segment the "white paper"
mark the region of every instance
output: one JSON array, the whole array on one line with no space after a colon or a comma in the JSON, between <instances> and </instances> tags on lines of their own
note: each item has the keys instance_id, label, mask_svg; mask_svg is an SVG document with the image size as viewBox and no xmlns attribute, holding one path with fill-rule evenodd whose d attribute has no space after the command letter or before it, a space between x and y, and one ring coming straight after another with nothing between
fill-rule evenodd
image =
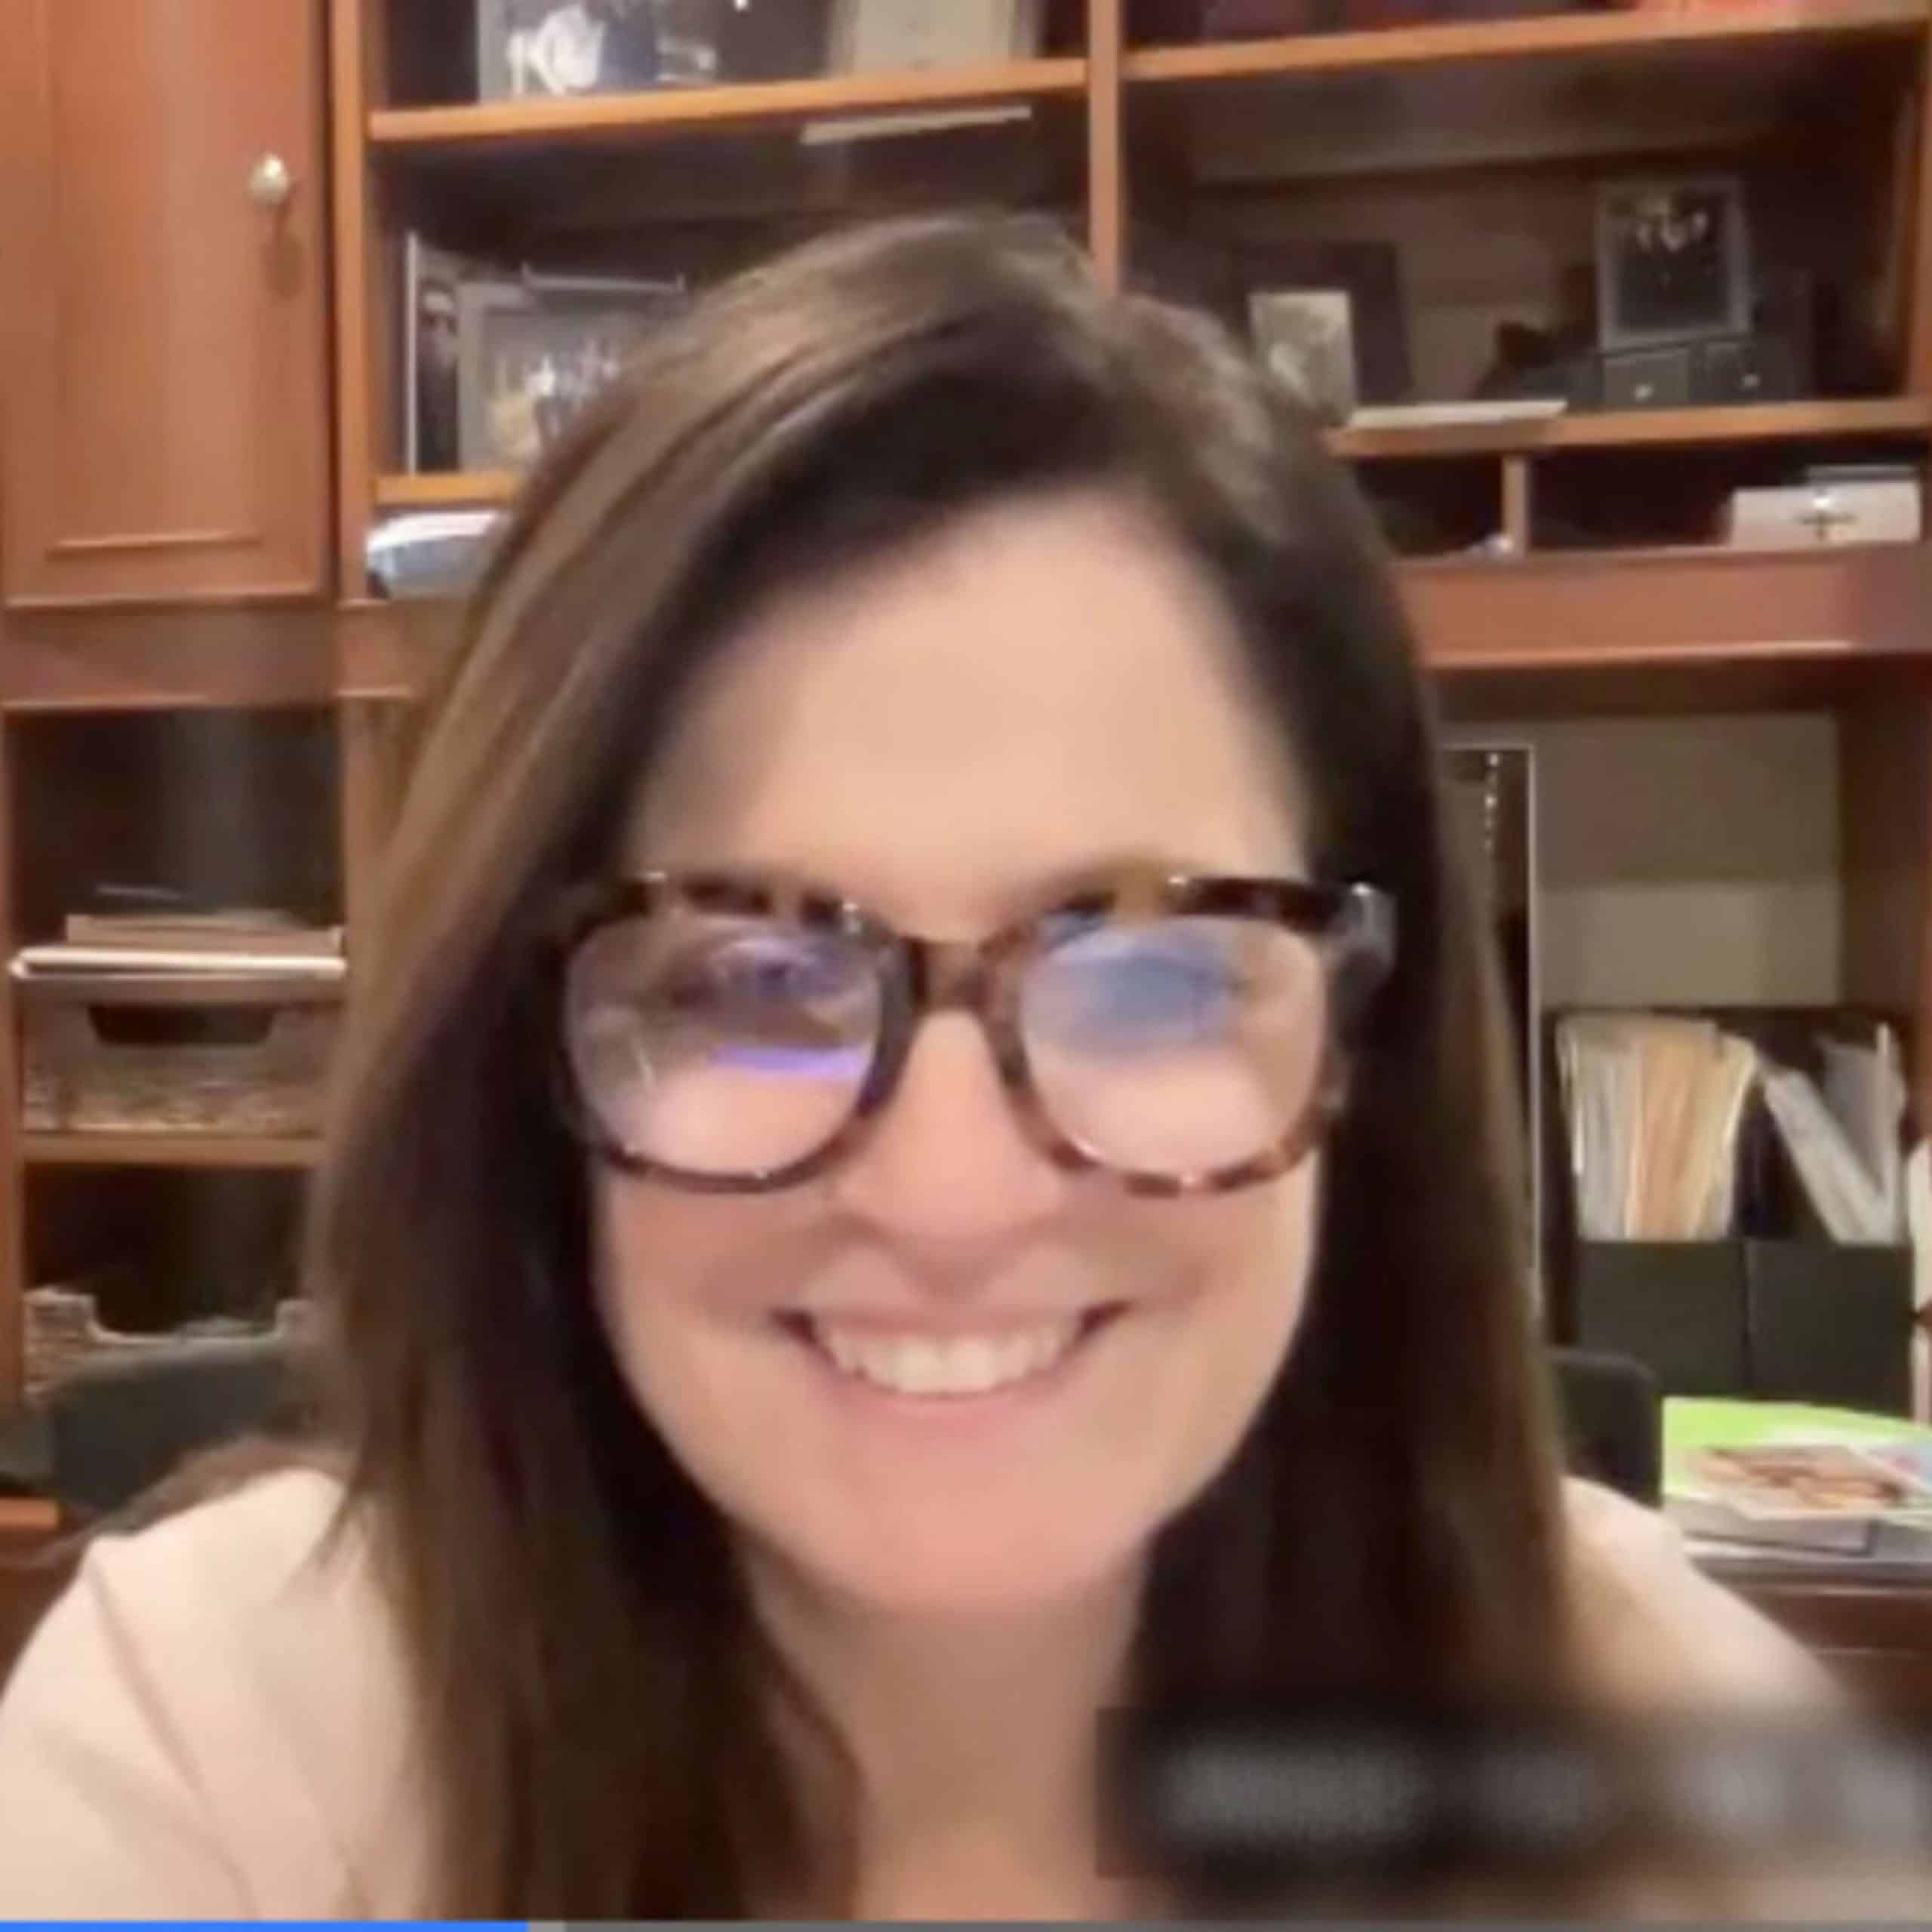
<instances>
[{"instance_id":1,"label":"white paper","mask_svg":"<svg viewBox=\"0 0 1932 1932\"><path fill-rule=\"evenodd\" d=\"M1791 1069L1767 1068L1762 1082L1766 1102L1809 1198L1833 1240L1843 1243L1881 1244L1895 1238L1896 1229L1879 1188L1810 1079Z\"/></svg>"},{"instance_id":2,"label":"white paper","mask_svg":"<svg viewBox=\"0 0 1932 1932\"><path fill-rule=\"evenodd\" d=\"M1891 1027L1881 1023L1869 1046L1825 1038L1820 1041L1823 1064L1822 1096L1872 1178L1883 1204L1887 1224L1887 1240L1903 1235L1900 1128L1907 1096L1897 1038Z\"/></svg>"}]
</instances>

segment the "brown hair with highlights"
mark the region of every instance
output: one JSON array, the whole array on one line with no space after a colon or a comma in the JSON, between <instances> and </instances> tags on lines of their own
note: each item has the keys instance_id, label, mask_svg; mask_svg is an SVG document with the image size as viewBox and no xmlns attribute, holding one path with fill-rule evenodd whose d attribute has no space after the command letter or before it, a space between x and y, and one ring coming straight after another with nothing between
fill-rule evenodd
<instances>
[{"instance_id":1,"label":"brown hair with highlights","mask_svg":"<svg viewBox=\"0 0 1932 1932\"><path fill-rule=\"evenodd\" d=\"M427 732L395 841L379 943L358 980L311 1244L312 1285L335 1306L352 1457L350 1504L371 1523L417 1682L441 1847L438 1912L503 1917L727 1915L790 1906L835 1914L850 1900L851 1795L830 1718L808 1711L751 1620L720 1517L678 1467L620 1382L592 1306L584 1161L553 1104L548 1014L532 994L534 936L561 891L611 871L628 803L678 718L681 697L756 601L1005 497L1068 487L1120 490L1152 507L1237 617L1252 681L1302 776L1318 878L1371 882L1397 909L1395 961L1363 1023L1346 1109L1329 1131L1315 1273L1292 1355L1229 1469L1156 1544L1137 1664L1146 1697L1337 1687L1383 1694L1534 1695L1565 1669L1556 1462L1525 1295L1510 1100L1482 954L1449 847L1429 703L1381 547L1350 481L1306 422L1214 324L1149 300L1104 294L1063 242L1028 223L952 220L892 223L817 243L718 290L657 339L633 374L530 483L481 588Z\"/></svg>"}]
</instances>

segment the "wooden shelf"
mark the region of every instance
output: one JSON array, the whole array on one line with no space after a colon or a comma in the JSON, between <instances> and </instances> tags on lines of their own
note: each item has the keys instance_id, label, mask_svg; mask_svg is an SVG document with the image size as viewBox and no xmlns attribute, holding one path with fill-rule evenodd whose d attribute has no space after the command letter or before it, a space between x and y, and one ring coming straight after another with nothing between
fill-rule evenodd
<instances>
[{"instance_id":1,"label":"wooden shelf","mask_svg":"<svg viewBox=\"0 0 1932 1932\"><path fill-rule=\"evenodd\" d=\"M237 1136L184 1131L176 1133L23 1133L20 1140L21 1158L28 1166L129 1167L201 1169L306 1169L316 1164L322 1143L313 1137Z\"/></svg>"},{"instance_id":2,"label":"wooden shelf","mask_svg":"<svg viewBox=\"0 0 1932 1932\"><path fill-rule=\"evenodd\" d=\"M13 713L327 705L337 690L337 613L327 604L291 604L152 607L132 604L69 609L12 608L0 611L0 706Z\"/></svg>"},{"instance_id":3,"label":"wooden shelf","mask_svg":"<svg viewBox=\"0 0 1932 1932\"><path fill-rule=\"evenodd\" d=\"M521 479L512 471L383 474L375 480L374 503L380 510L429 509L485 506L507 502L514 494Z\"/></svg>"},{"instance_id":4,"label":"wooden shelf","mask_svg":"<svg viewBox=\"0 0 1932 1932\"><path fill-rule=\"evenodd\" d=\"M1739 0L1740 4L1552 15L1545 17L1145 48L1128 52L1122 61L1123 78L1131 86L1214 82L1451 63L1597 54L1627 54L1691 45L1797 38L1847 39L1923 35L1932 16L1926 0Z\"/></svg>"},{"instance_id":5,"label":"wooden shelf","mask_svg":"<svg viewBox=\"0 0 1932 1932\"><path fill-rule=\"evenodd\" d=\"M1517 561L1414 562L1401 570L1404 595L1431 669L1453 675L1532 671L1543 674L1623 668L1805 663L1814 666L1888 665L1908 676L1932 670L1932 645L1924 618L1932 605L1932 544L1830 546L1783 553L1697 549L1677 552L1547 555Z\"/></svg>"},{"instance_id":6,"label":"wooden shelf","mask_svg":"<svg viewBox=\"0 0 1932 1932\"><path fill-rule=\"evenodd\" d=\"M151 608L134 605L62 611L0 610L0 709L16 718L59 714L232 708L328 707L341 699L395 697L417 691L452 634L457 606L454 601L361 600L343 605Z\"/></svg>"},{"instance_id":7,"label":"wooden shelf","mask_svg":"<svg viewBox=\"0 0 1932 1932\"><path fill-rule=\"evenodd\" d=\"M1413 458L1563 450L1698 445L1869 435L1924 436L1932 429L1932 398L1903 397L1845 401L1821 400L1642 411L1591 411L1507 422L1332 430L1326 439L1332 452L1348 460Z\"/></svg>"},{"instance_id":8,"label":"wooden shelf","mask_svg":"<svg viewBox=\"0 0 1932 1932\"><path fill-rule=\"evenodd\" d=\"M1060 57L973 66L869 75L849 75L698 88L662 90L550 101L521 100L374 109L368 118L369 141L375 152L445 150L495 144L661 136L726 129L786 128L815 119L1020 103L1084 94L1088 69L1084 58Z\"/></svg>"}]
</instances>

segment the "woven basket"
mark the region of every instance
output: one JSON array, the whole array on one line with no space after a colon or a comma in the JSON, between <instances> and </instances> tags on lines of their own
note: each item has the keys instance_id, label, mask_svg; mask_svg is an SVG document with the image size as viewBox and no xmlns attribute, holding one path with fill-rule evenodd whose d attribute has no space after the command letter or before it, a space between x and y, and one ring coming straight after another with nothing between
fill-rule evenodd
<instances>
[{"instance_id":1,"label":"woven basket","mask_svg":"<svg viewBox=\"0 0 1932 1932\"><path fill-rule=\"evenodd\" d=\"M127 1358L177 1346L190 1337L272 1335L278 1338L300 1340L312 1334L313 1312L306 1303L291 1299L278 1304L272 1324L268 1327L223 1321L200 1323L159 1333L132 1333L109 1329L100 1322L95 1298L86 1293L55 1285L29 1289L25 1297L25 1393L29 1404L35 1404L58 1383L85 1364L103 1357Z\"/></svg>"},{"instance_id":2,"label":"woven basket","mask_svg":"<svg viewBox=\"0 0 1932 1932\"><path fill-rule=\"evenodd\" d=\"M49 1001L29 1005L23 1015L23 1121L29 1131L198 1131L280 1135L311 1134L321 1127L325 1075L340 1009L325 1004L295 1004L260 1012L258 1037L235 1040L147 1041L114 1038L102 1020L113 1010L88 1004Z\"/></svg>"}]
</instances>

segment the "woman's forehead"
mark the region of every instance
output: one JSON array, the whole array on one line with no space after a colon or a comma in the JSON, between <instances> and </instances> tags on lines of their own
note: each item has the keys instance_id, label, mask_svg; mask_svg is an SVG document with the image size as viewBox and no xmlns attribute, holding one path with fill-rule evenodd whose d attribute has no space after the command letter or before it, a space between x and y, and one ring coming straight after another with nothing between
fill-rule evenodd
<instances>
[{"instance_id":1,"label":"woman's forehead","mask_svg":"<svg viewBox=\"0 0 1932 1932\"><path fill-rule=\"evenodd\" d=\"M805 872L881 903L915 895L979 912L1028 880L1129 856L1181 857L1204 870L1299 870L1303 857L1294 785L1278 729L1251 691L1233 620L1211 583L1147 512L1110 497L1084 494L1021 500L964 515L910 549L771 601L726 647L686 708L643 792L629 858L638 864L755 864Z\"/></svg>"}]
</instances>

